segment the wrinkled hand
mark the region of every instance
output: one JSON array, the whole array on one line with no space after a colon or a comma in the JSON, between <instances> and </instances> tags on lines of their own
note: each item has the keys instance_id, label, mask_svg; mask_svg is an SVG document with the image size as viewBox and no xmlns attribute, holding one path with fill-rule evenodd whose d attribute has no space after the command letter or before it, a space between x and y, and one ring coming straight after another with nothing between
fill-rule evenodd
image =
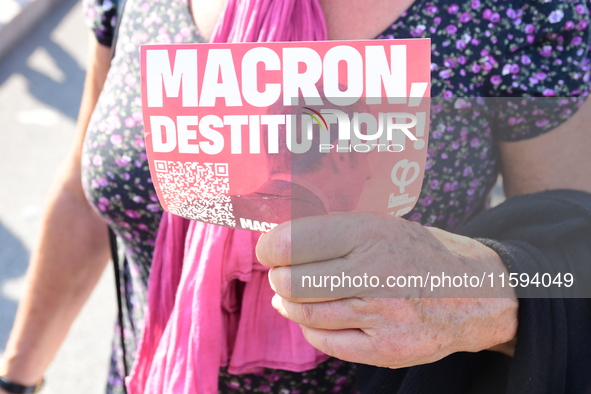
<instances>
[{"instance_id":1,"label":"wrinkled hand","mask_svg":"<svg viewBox=\"0 0 591 394\"><path fill-rule=\"evenodd\" d=\"M352 287L334 297L325 287L320 298L291 298L302 273L321 277L333 275L376 275L383 284L386 275L424 275L428 272L444 272L449 275L480 275L490 272L497 277L506 270L498 255L491 249L472 239L380 214L343 214L302 218L282 224L260 238L257 247L257 256L264 265L273 267L269 273L270 283L275 292L273 306L285 317L301 325L305 337L313 346L330 355L344 360L386 367L397 368L433 362L459 350L472 352L489 349L511 354L517 328L517 301L511 289L504 289L502 294L485 285L475 293L473 289L438 289L438 294L429 294L429 288L383 288ZM473 297L473 293L482 297L497 296L493 298L450 298L446 297ZM305 289L299 288L296 293L306 296ZM293 284L291 278L297 274L298 280Z\"/></svg>"}]
</instances>

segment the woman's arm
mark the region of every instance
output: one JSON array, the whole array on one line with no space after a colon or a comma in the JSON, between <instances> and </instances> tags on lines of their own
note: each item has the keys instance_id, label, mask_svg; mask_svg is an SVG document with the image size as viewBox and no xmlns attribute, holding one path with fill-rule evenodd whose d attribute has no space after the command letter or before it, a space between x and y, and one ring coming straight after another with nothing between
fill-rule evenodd
<instances>
[{"instance_id":1,"label":"woman's arm","mask_svg":"<svg viewBox=\"0 0 591 394\"><path fill-rule=\"evenodd\" d=\"M0 367L0 375L16 383L30 386L39 382L66 335L72 323L100 277L109 258L107 231L105 224L93 210L85 198L81 181L81 153L86 129L104 83L110 64L110 48L99 44L91 37L89 51L89 62L78 120L75 140L55 179L43 219L40 238L32 256L27 276L27 288L19 307L13 328Z\"/></svg>"},{"instance_id":2,"label":"woman's arm","mask_svg":"<svg viewBox=\"0 0 591 394\"><path fill-rule=\"evenodd\" d=\"M552 131L537 137L527 140L515 142L501 142L500 146L502 162L502 171L505 193L509 197L554 189L571 189L585 191L591 193L591 120L591 99L587 99L581 108L568 120Z\"/></svg>"}]
</instances>

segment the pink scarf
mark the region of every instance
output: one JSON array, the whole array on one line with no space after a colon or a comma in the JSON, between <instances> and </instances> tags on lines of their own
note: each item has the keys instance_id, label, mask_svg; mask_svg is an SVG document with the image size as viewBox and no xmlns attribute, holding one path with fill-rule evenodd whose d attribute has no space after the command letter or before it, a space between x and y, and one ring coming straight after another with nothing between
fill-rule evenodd
<instances>
[{"instance_id":1,"label":"pink scarf","mask_svg":"<svg viewBox=\"0 0 591 394\"><path fill-rule=\"evenodd\" d=\"M219 367L226 366L231 374L254 373L266 367L300 372L314 368L329 357L307 344L298 325L280 316L271 306L272 291L269 287L266 268L258 263L254 251L259 233L237 230L186 220L166 212L160 225L148 287L148 304L142 337L127 386L129 394L217 394ZM211 42L250 42L327 40L325 21L317 0L229 0L213 35ZM242 300L237 296L242 291Z\"/></svg>"}]
</instances>

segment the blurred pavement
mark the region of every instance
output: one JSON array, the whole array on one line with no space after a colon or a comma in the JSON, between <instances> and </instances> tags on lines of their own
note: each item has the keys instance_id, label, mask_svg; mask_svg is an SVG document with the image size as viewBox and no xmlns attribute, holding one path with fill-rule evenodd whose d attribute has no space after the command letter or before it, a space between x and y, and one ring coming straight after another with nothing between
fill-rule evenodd
<instances>
[{"instance_id":1,"label":"blurred pavement","mask_svg":"<svg viewBox=\"0 0 591 394\"><path fill-rule=\"evenodd\" d=\"M4 348L23 289L23 281L31 249L38 234L43 204L52 179L71 142L74 132L86 65L88 30L85 25L80 3L74 0L64 0L51 9L26 37L0 60L0 355ZM72 328L65 342L46 375L47 385L41 394L68 394L73 393L104 394L111 340L116 308L111 266L109 266L97 288Z\"/></svg>"}]
</instances>

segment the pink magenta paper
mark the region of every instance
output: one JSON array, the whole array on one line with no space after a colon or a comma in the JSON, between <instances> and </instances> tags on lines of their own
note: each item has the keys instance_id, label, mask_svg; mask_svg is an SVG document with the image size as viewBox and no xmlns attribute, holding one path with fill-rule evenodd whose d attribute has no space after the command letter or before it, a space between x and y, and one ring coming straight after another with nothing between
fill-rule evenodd
<instances>
[{"instance_id":1,"label":"pink magenta paper","mask_svg":"<svg viewBox=\"0 0 591 394\"><path fill-rule=\"evenodd\" d=\"M167 45L145 45L141 47L142 98L146 147L153 182L163 208L182 217L234 228L267 231L284 221L304 216L342 212L379 212L401 217L412 209L420 194L428 146L430 79L430 40L426 39Z\"/></svg>"}]
</instances>

